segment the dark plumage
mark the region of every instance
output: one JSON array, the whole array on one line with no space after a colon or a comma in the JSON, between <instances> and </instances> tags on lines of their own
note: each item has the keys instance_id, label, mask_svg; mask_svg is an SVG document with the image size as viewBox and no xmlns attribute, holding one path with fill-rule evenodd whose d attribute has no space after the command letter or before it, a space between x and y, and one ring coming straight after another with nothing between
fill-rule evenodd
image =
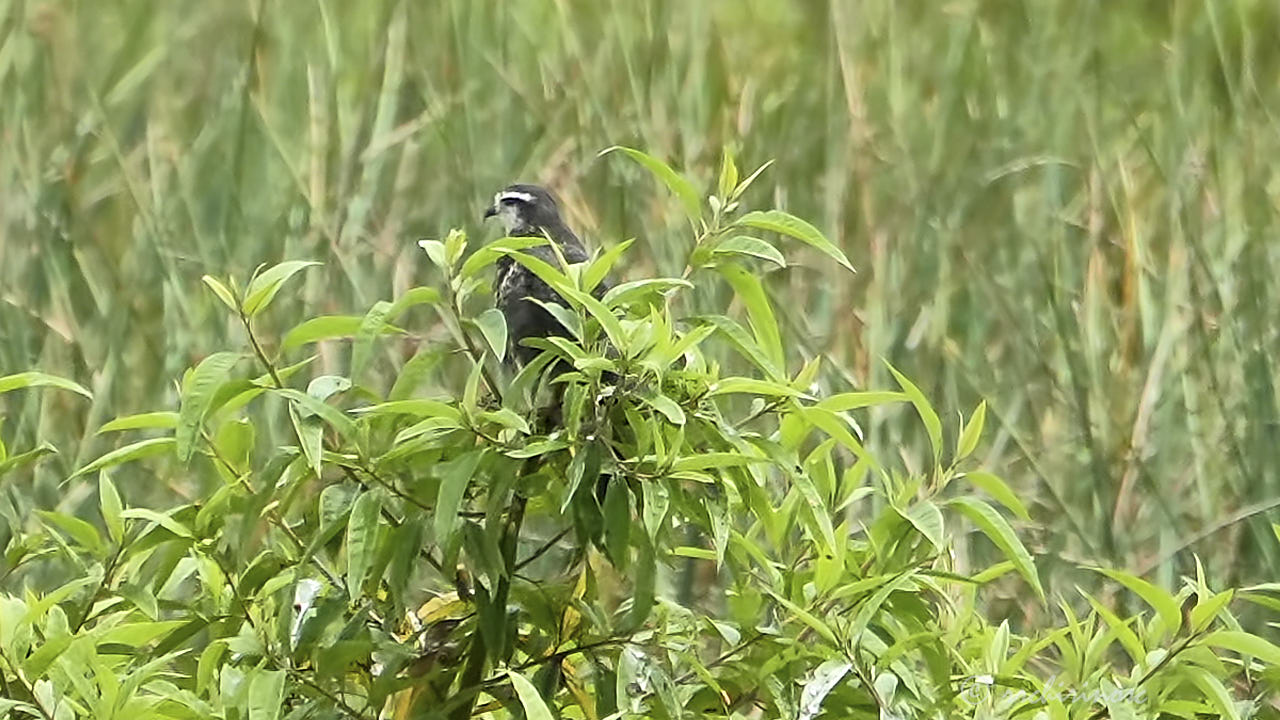
<instances>
[{"instance_id":1,"label":"dark plumage","mask_svg":"<svg viewBox=\"0 0 1280 720\"><path fill-rule=\"evenodd\" d=\"M534 298L545 303L565 304L562 297L532 272L509 257L503 257L497 261L495 285L496 304L505 317L510 345L508 360L523 365L537 356L540 350L522 345L522 339L534 337L567 336L568 332L553 315L529 298ZM512 184L495 196L493 205L486 210L484 218L499 217L508 237L546 237L556 244L567 262L573 264L590 258L579 239L560 217L557 200L545 188L529 184ZM545 245L522 250L556 267L559 262L553 249ZM594 290L593 294L600 298L614 283L607 277Z\"/></svg>"}]
</instances>

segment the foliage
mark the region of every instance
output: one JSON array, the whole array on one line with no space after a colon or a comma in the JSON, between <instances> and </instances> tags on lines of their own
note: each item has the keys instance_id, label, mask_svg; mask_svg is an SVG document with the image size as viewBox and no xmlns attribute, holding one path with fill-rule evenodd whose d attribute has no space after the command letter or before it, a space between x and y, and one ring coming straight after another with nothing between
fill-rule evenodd
<instances>
[{"instance_id":1,"label":"foliage","mask_svg":"<svg viewBox=\"0 0 1280 720\"><path fill-rule=\"evenodd\" d=\"M256 324L309 263L291 261L256 272L245 285L206 276L203 281L243 332L244 344L205 356L183 375L177 408L107 421L99 432L124 433L119 447L81 465L64 487L97 487L93 522L55 509L23 518L10 497L0 510L11 529L0 608L0 712L54 720L77 718L429 718L816 717L1252 717L1280 679L1280 648L1238 624L1234 609L1247 600L1274 614L1280 607L1276 584L1236 592L1212 590L1200 572L1174 593L1119 570L1097 570L1143 604L1126 618L1106 599L1086 594L1087 614L1046 596L1031 555L1008 519L1028 516L1022 502L1000 477L973 467L988 412L982 403L952 432L916 385L889 365L897 390L818 392L819 359L793 367L757 269L786 264L779 237L806 243L851 270L846 256L807 222L778 210L743 212L736 164L726 153L716 196L690 196L687 181L654 157L627 150L680 198L695 234L683 277L624 282L597 301L589 291L621 253L605 253L582 265L554 267L521 252L521 238L472 247L460 231L422 245L443 279L353 316L307 318L273 341ZM505 329L490 309L482 271L506 254L537 273L569 301L559 317L574 337L539 341L540 357L512 377L502 369ZM360 369L411 308L431 307L452 339L417 351L387 391L365 381ZM930 446L921 473L871 452L855 412L890 403L913 407ZM190 496L171 508L148 508L112 477L127 464L189 477ZM1022 628L987 622L982 604L995 584L1058 606L1061 617ZM349 337L348 374L321 373L303 347ZM443 352L470 366L464 380L442 392L422 392ZM709 313L685 297L721 282L733 293L729 314ZM991 567L969 568L954 549L983 537L1003 558ZM26 373L0 380L0 391L39 386L89 391L49 375ZM263 442L265 429L279 423L292 438L282 446ZM0 452L5 472L39 458ZM557 377L543 371L557 358L573 367Z\"/></svg>"},{"instance_id":2,"label":"foliage","mask_svg":"<svg viewBox=\"0 0 1280 720\"><path fill-rule=\"evenodd\" d=\"M539 181L557 188L575 227L593 239L633 238L628 277L680 277L689 250L670 230L687 226L686 202L663 202L639 186L640 166L594 157L600 148L621 143L673 159L700 193L714 187L723 144L754 162L776 156L769 179L747 191L751 207L780 207L817 225L859 266L856 278L819 251L788 250L789 271L766 280L790 363L822 355L821 387L892 387L884 357L948 409L989 402L983 464L1001 474L1048 529L1033 544L1047 553L1132 569L1172 587L1200 555L1211 580L1229 586L1267 579L1280 560L1269 526L1280 503L1280 434L1277 186L1280 6L1269 0L1038 0L1023 2L852 0L409 2L402 0L247 0L243 2L0 0L0 376L35 367L80 381L96 395L92 411L58 392L6 395L6 443L51 442L64 451L38 466L34 493L53 503L64 477L111 446L95 430L104 420L174 403L173 378L202 357L234 344L238 326L199 281L204 274L246 276L259 264L295 258L321 259L258 319L266 337L279 337L289 319L353 312L429 281L428 259L402 238L478 230L482 202L512 180ZM887 458L929 442L908 413L884 409L863 418L875 452ZM1042 562L1044 584L1064 592L1093 581L1068 563ZM405 359L392 342L368 357L368 373L389 381ZM147 486L151 503L191 490L167 476ZM290 442L287 422L256 428L263 446ZM325 372L344 375L346 358L320 357Z\"/></svg>"}]
</instances>

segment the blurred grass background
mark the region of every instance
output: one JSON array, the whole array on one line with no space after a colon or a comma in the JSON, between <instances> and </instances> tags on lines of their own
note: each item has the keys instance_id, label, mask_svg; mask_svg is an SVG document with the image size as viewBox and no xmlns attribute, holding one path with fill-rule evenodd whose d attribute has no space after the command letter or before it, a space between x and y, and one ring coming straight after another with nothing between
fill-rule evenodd
<instances>
[{"instance_id":1,"label":"blurred grass background","mask_svg":"<svg viewBox=\"0 0 1280 720\"><path fill-rule=\"evenodd\" d=\"M984 398L991 404L984 460L1033 507L1032 548L1048 581L1070 562L1106 562L1170 584L1198 555L1219 582L1272 579L1280 547L1270 528L1280 497L1280 432L1275 384L1280 313L1272 287L1280 262L1276 229L1280 8L1265 0L860 0L430 1L244 0L240 2L0 0L0 375L36 367L81 381L98 396L91 410L70 394L22 392L0 398L8 420L0 435L13 448L49 439L62 453L10 490L47 506L67 502L56 483L118 439L92 434L112 416L175 405L174 381L190 363L243 340L199 279L202 274L247 276L257 264L291 257L324 260L271 309L263 333L272 337L313 313L358 313L432 277L414 240L463 226L477 239L495 236L479 217L494 190L516 179L548 183L562 196L572 223L599 247L637 236L623 275L679 274L690 240L677 203L623 159L594 157L603 147L622 143L667 159L710 189L725 145L735 149L744 172L776 158L746 204L775 204L812 221L842 246L861 272L853 277L812 254L770 279L795 362L825 354L828 390L892 387L881 356L908 373L952 420ZM911 465L919 438L908 410L874 415L875 447ZM133 466L119 472L126 492L183 481ZM405 351L389 347L376 368L386 382ZM346 354L330 347L323 363L341 372ZM425 313L413 331L435 337Z\"/></svg>"}]
</instances>

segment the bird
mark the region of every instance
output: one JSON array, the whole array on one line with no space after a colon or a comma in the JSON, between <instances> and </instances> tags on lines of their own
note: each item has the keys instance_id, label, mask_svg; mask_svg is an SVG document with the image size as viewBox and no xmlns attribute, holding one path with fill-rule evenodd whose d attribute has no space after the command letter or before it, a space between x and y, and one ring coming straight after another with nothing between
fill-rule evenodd
<instances>
[{"instance_id":1,"label":"bird","mask_svg":"<svg viewBox=\"0 0 1280 720\"><path fill-rule=\"evenodd\" d=\"M526 338L567 337L569 331L548 311L536 301L566 305L565 300L533 272L509 256L503 256L496 262L495 301L506 322L509 347L507 358L509 364L523 366L535 358L541 350L522 344ZM557 246L565 261L571 264L581 263L591 258L582 242L561 218L558 200L549 190L537 185L516 182L495 194L492 204L484 212L485 219L497 217L508 237L546 237ZM551 247L542 244L522 251L557 267L560 261ZM606 277L591 292L598 299L614 285L612 278Z\"/></svg>"}]
</instances>

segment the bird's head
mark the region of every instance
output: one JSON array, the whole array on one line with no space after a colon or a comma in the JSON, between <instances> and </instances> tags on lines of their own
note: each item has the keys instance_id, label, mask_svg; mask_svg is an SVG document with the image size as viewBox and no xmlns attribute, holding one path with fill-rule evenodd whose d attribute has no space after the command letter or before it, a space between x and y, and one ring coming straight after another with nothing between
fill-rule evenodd
<instances>
[{"instance_id":1,"label":"bird's head","mask_svg":"<svg viewBox=\"0 0 1280 720\"><path fill-rule=\"evenodd\" d=\"M540 186L528 184L513 184L496 194L492 205L485 211L484 218L498 217L507 235L523 235L540 234L544 231L550 232L554 238L563 226L557 202L550 192Z\"/></svg>"}]
</instances>

